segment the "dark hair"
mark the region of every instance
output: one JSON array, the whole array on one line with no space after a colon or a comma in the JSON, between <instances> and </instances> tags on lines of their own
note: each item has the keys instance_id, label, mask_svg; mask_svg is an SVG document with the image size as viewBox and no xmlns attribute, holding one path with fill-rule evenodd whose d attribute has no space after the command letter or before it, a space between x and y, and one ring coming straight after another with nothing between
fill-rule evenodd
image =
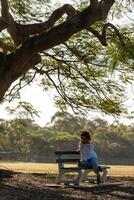
<instances>
[{"instance_id":1,"label":"dark hair","mask_svg":"<svg viewBox=\"0 0 134 200\"><path fill-rule=\"evenodd\" d=\"M87 131L82 131L81 133L81 137L85 137L86 139L91 140L91 136L89 132Z\"/></svg>"}]
</instances>

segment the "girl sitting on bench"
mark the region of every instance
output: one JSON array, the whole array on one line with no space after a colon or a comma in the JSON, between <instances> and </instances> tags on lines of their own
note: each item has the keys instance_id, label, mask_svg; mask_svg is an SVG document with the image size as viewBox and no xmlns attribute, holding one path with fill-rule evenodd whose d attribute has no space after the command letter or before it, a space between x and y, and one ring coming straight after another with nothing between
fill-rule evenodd
<instances>
[{"instance_id":1,"label":"girl sitting on bench","mask_svg":"<svg viewBox=\"0 0 134 200\"><path fill-rule=\"evenodd\" d=\"M100 182L100 176L99 171L100 171L97 160L97 155L94 149L94 145L91 142L91 136L89 132L85 131L84 130L81 134L81 139L79 145L79 149L80 153L81 161L79 165L79 167L88 168L92 168L97 175L97 184L101 183Z\"/></svg>"}]
</instances>

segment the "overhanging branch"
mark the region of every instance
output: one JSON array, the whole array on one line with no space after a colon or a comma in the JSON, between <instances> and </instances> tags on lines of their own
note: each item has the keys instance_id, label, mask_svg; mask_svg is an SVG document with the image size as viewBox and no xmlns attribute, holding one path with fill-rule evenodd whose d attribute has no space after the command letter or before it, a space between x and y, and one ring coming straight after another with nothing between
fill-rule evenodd
<instances>
[{"instance_id":1,"label":"overhanging branch","mask_svg":"<svg viewBox=\"0 0 134 200\"><path fill-rule=\"evenodd\" d=\"M91 27L88 27L87 30L91 32L97 39L98 37L98 39L101 43L103 46L107 46L108 45L107 42L107 33L106 35L107 30L109 27L113 29L118 37L120 41L122 46L124 46L125 45L123 40L122 36L117 27L116 28L113 24L109 23L105 23L107 24L104 24L101 35L97 30L96 30Z\"/></svg>"}]
</instances>

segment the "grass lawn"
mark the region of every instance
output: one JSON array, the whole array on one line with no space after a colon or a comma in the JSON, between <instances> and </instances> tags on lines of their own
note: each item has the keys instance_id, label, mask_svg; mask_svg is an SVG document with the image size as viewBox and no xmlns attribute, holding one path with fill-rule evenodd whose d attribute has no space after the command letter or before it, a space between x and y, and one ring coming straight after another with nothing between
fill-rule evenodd
<instances>
[{"instance_id":1,"label":"grass lawn","mask_svg":"<svg viewBox=\"0 0 134 200\"><path fill-rule=\"evenodd\" d=\"M22 162L12 162L14 163L6 162L0 162L0 169L5 169L12 170L17 172L32 173L47 173L54 174L58 173L58 168L57 164L49 163L40 163ZM134 177L134 166L116 165L110 165L109 174L111 176L127 176Z\"/></svg>"}]
</instances>

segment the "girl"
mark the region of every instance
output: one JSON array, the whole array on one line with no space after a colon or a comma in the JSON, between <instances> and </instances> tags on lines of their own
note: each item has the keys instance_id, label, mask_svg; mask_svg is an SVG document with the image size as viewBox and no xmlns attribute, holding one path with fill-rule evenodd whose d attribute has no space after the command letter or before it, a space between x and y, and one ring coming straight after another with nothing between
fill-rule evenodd
<instances>
[{"instance_id":1,"label":"girl","mask_svg":"<svg viewBox=\"0 0 134 200\"><path fill-rule=\"evenodd\" d=\"M95 173L97 174L97 182L99 185L100 181L100 177L98 164L97 159L97 155L94 149L94 145L91 142L91 136L89 132L85 131L84 130L81 134L81 140L79 144L79 146L81 161L80 166L84 168L93 168Z\"/></svg>"}]
</instances>

